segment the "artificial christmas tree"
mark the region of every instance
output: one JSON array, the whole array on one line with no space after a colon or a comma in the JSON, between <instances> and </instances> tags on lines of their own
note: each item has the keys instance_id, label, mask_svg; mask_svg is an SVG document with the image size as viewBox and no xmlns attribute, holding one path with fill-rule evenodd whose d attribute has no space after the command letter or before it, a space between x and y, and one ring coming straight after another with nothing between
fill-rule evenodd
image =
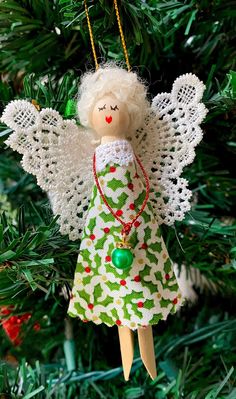
<instances>
[{"instance_id":1,"label":"artificial christmas tree","mask_svg":"<svg viewBox=\"0 0 236 399\"><path fill-rule=\"evenodd\" d=\"M235 183L233 160L235 152L235 73L231 71L233 67L234 12L232 2L192 2L188 4L180 2L159 2L121 1L120 12L132 64L148 82L153 93L170 90L169 83L182 73L193 71L207 84L204 100L209 112L203 127L204 139L197 152L196 162L184 171L194 193L191 210L183 221L176 224L175 228L163 228L162 233L172 258L181 266L185 266L191 275L199 295L198 303L182 311L180 316L160 325L155 329L158 376L154 383L147 382L138 357L134 364L132 381L125 386L121 379L120 354L113 347L113 333L102 328L98 330L89 325L66 319L66 312L79 244L61 236L51 213L47 196L37 188L35 180L21 169L17 155L6 148L3 143L11 131L1 124L1 157L0 161L1 199L0 307L15 305L15 315L32 314L24 329L24 340L18 348L13 348L2 329L0 354L5 363L3 367L0 391L13 397L31 397L86 398L109 397L206 398L235 398L234 378L236 325L234 319L235 292L236 288L234 263L235 249L235 221L234 217ZM32 2L28 0L0 2L0 21L1 47L0 66L2 75L1 90L1 110L11 100L19 98L35 99L41 108L51 106L67 117L76 117L69 101L76 97L81 74L93 64L87 61L90 49L86 18L82 2L69 0ZM88 2L100 59L123 59L113 7L110 1ZM208 289L201 294L201 283L194 278L194 270L200 271L199 279L207 278ZM9 365L10 354L19 362L20 378L14 366ZM34 331L33 325L40 322L40 331ZM199 346L202 354L199 359Z\"/></svg>"}]
</instances>

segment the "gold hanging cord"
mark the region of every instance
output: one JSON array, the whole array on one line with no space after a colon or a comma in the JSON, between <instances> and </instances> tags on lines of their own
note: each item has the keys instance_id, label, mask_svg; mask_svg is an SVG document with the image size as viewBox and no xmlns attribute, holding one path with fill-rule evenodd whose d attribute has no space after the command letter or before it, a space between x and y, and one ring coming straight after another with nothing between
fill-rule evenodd
<instances>
[{"instance_id":1,"label":"gold hanging cord","mask_svg":"<svg viewBox=\"0 0 236 399\"><path fill-rule=\"evenodd\" d=\"M117 21L119 29L120 36L123 49L124 54L127 67L128 73L131 69L131 67L129 61L128 53L125 40L123 31L121 23L119 11L117 3L117 0L113 0L114 4L114 6L116 14Z\"/></svg>"},{"instance_id":2,"label":"gold hanging cord","mask_svg":"<svg viewBox=\"0 0 236 399\"><path fill-rule=\"evenodd\" d=\"M87 2L88 1L84 0L84 4L85 10L87 21L89 31L90 39L92 50L93 55L95 64L96 70L100 67L99 66L97 59L96 51L94 41L93 35L92 28L90 21L88 9Z\"/></svg>"},{"instance_id":3,"label":"gold hanging cord","mask_svg":"<svg viewBox=\"0 0 236 399\"><path fill-rule=\"evenodd\" d=\"M119 31L122 45L126 63L127 67L127 70L130 71L131 67L129 61L128 53L125 40L123 31L121 23L117 0L113 0ZM95 64L96 70L99 68L94 41L94 40L91 23L90 21L88 8L87 4L87 0L84 0L84 4L87 21L89 32L93 56Z\"/></svg>"}]
</instances>

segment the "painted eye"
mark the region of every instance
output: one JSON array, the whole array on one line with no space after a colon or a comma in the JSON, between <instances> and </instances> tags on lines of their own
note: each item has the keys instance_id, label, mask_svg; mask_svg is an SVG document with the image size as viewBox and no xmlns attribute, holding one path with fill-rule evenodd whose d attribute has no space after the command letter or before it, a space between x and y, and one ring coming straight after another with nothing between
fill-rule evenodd
<instances>
[{"instance_id":1,"label":"painted eye","mask_svg":"<svg viewBox=\"0 0 236 399\"><path fill-rule=\"evenodd\" d=\"M119 109L116 104L114 107L110 106L111 110L116 111L114 110L119 110Z\"/></svg>"},{"instance_id":2,"label":"painted eye","mask_svg":"<svg viewBox=\"0 0 236 399\"><path fill-rule=\"evenodd\" d=\"M100 108L98 106L98 110L101 111L106 109L106 103L104 106Z\"/></svg>"}]
</instances>

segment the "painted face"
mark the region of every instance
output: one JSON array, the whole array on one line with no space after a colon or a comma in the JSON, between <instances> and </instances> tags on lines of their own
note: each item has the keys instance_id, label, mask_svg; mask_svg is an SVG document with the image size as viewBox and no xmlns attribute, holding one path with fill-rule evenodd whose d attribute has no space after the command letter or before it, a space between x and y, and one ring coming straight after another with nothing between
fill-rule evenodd
<instances>
[{"instance_id":1,"label":"painted face","mask_svg":"<svg viewBox=\"0 0 236 399\"><path fill-rule=\"evenodd\" d=\"M97 133L100 137L107 136L112 136L125 137L129 123L129 117L126 106L118 100L112 95L107 95L98 100L94 107L92 114L92 127Z\"/></svg>"}]
</instances>

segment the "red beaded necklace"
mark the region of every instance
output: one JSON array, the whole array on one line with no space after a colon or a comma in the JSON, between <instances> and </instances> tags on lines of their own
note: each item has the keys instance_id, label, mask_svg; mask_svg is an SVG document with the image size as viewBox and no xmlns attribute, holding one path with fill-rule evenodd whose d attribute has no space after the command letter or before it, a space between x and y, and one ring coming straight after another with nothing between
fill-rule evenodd
<instances>
[{"instance_id":1,"label":"red beaded necklace","mask_svg":"<svg viewBox=\"0 0 236 399\"><path fill-rule=\"evenodd\" d=\"M109 204L104 194L100 185L96 170L96 155L94 152L93 161L93 172L96 185L101 196L104 202L108 209L114 217L114 218L120 222L123 227L122 232L121 230L122 235L128 236L135 222L142 213L146 205L149 198L149 197L150 188L149 179L145 170L140 160L136 154L135 158L142 172L145 179L146 187L146 193L144 201L141 208L131 222L126 222L121 219L114 211Z\"/></svg>"}]
</instances>

